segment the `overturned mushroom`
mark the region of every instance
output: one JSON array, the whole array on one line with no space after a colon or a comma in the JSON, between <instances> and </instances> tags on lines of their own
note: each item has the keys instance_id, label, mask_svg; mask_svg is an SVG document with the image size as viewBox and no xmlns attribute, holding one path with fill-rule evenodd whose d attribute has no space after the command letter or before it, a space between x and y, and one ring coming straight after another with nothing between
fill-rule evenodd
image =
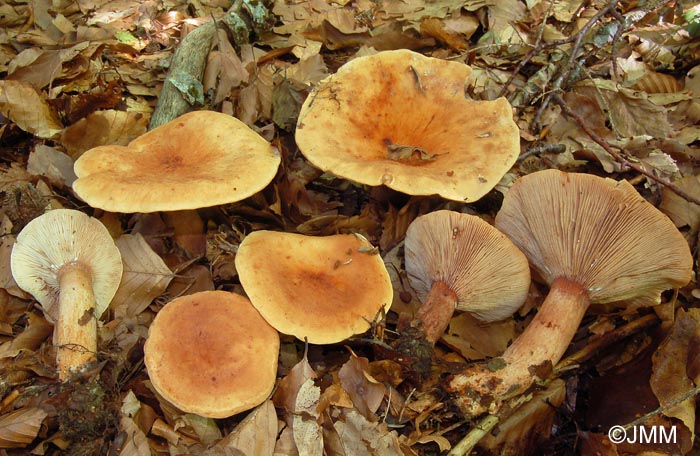
<instances>
[{"instance_id":1,"label":"overturned mushroom","mask_svg":"<svg viewBox=\"0 0 700 456\"><path fill-rule=\"evenodd\" d=\"M548 170L534 173L516 181L506 196L501 210L496 217L496 227L506 234L526 255L531 265L550 286L550 292L534 318L525 330L504 353L500 363L490 363L491 370L484 366L473 367L451 378L449 389L458 394L457 403L465 414L472 415L497 409L502 401L527 389L538 376L545 376L564 354L590 304L623 301L635 305L652 305L658 303L664 290L685 285L691 278L692 258L686 241L669 219L639 195L629 183L587 175Z\"/></svg>"},{"instance_id":2,"label":"overturned mushroom","mask_svg":"<svg viewBox=\"0 0 700 456\"><path fill-rule=\"evenodd\" d=\"M57 358L59 378L65 380L87 363L94 361L97 348L97 321L107 308L121 282L122 266L120 253L106 228L98 220L78 211L67 209L57 209L48 212L28 223L17 237L11 256L11 266L14 279L21 288L34 296L42 306L48 320L54 322L54 344L58 349Z\"/></svg>"},{"instance_id":3,"label":"overturned mushroom","mask_svg":"<svg viewBox=\"0 0 700 456\"><path fill-rule=\"evenodd\" d=\"M455 309L472 313L481 320L488 322L500 320L513 314L522 304L527 296L530 281L529 266L526 258L508 238L478 216L443 210L423 215L412 222L407 231L405 245L406 267L410 282L423 303L417 315L424 327L426 340L434 344L445 331Z\"/></svg>"},{"instance_id":4,"label":"overturned mushroom","mask_svg":"<svg viewBox=\"0 0 700 456\"><path fill-rule=\"evenodd\" d=\"M295 137L300 150L311 163L323 170L366 185L383 185L411 195L438 195L457 201L476 201L491 190L514 163L520 151L518 129L512 118L512 108L505 98L489 101L474 101L465 97L465 85L472 69L463 63L432 58L407 50L395 50L357 58L342 66L337 72L318 83L303 105L299 115Z\"/></svg>"},{"instance_id":5,"label":"overturned mushroom","mask_svg":"<svg viewBox=\"0 0 700 456\"><path fill-rule=\"evenodd\" d=\"M356 334L365 332L380 311L391 304L393 296L392 284L385 266L375 247L360 235L346 234L322 237L270 231L256 231L247 235L239 247L235 261L241 284L253 304L267 321L279 331L316 344L336 343Z\"/></svg>"}]
</instances>

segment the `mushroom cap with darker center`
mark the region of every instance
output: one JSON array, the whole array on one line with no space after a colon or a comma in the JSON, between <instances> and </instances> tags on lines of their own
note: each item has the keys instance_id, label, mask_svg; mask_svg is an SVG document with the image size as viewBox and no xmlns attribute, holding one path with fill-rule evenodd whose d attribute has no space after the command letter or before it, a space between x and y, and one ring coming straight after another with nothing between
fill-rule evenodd
<instances>
[{"instance_id":1,"label":"mushroom cap with darker center","mask_svg":"<svg viewBox=\"0 0 700 456\"><path fill-rule=\"evenodd\" d=\"M317 237L291 233L268 231L257 231L247 235L239 247L235 261L241 283L253 304L267 321L279 331L316 344L335 343L368 330L372 322L383 307L388 308L392 301L393 291L389 276L381 257L368 241L361 236L352 234Z\"/></svg>"},{"instance_id":2,"label":"mushroom cap with darker center","mask_svg":"<svg viewBox=\"0 0 700 456\"><path fill-rule=\"evenodd\" d=\"M658 303L662 291L687 284L692 274L692 257L687 243L670 219L649 203L626 180L618 181L587 174L567 173L556 170L545 170L521 177L511 187L496 218L495 226L509 237L524 253L542 278L551 285L556 279L561 278L581 284L592 302L603 303L626 300L636 305L650 305Z\"/></svg>"},{"instance_id":3,"label":"mushroom cap with darker center","mask_svg":"<svg viewBox=\"0 0 700 456\"><path fill-rule=\"evenodd\" d=\"M530 282L529 264L526 257L504 234L477 216L446 210L440 210L418 217L408 227L405 243L406 270L412 287L416 290L419 298L424 302L434 283L440 281L445 283L458 297L457 310L470 312L482 321L497 321L512 315L526 299Z\"/></svg>"},{"instance_id":4,"label":"mushroom cap with darker center","mask_svg":"<svg viewBox=\"0 0 700 456\"><path fill-rule=\"evenodd\" d=\"M127 146L110 145L93 148L84 153L76 162L74 168L78 178L72 186L76 194L93 207L115 212L148 212L193 209L240 201L263 189L275 177L281 158L270 144L242 122L232 116L210 111L195 111L183 115L142 135Z\"/></svg>"},{"instance_id":5,"label":"mushroom cap with darker center","mask_svg":"<svg viewBox=\"0 0 700 456\"><path fill-rule=\"evenodd\" d=\"M254 407L264 401L272 391L276 380L277 362L280 343L277 331L269 325L244 296L222 291L205 291L177 298L165 305L157 314L149 329L149 335L144 347L144 359L150 379L154 387L162 397L183 411L211 418L225 418Z\"/></svg>"},{"instance_id":6,"label":"mushroom cap with darker center","mask_svg":"<svg viewBox=\"0 0 700 456\"><path fill-rule=\"evenodd\" d=\"M407 50L396 50L354 59L341 67L336 73L319 82L303 104L297 123L296 142L306 158L320 169L363 184L377 186L383 184L393 189L412 195L438 195L457 201L476 201L492 189L515 162L519 153L519 131L512 118L512 108L505 98L489 101L474 101L465 97L465 85L472 69L463 63L432 58Z\"/></svg>"},{"instance_id":7,"label":"mushroom cap with darker center","mask_svg":"<svg viewBox=\"0 0 700 456\"><path fill-rule=\"evenodd\" d=\"M11 267L13 276L19 287L33 295L42 306L50 322L58 322L59 282L59 273L64 266L80 267L90 272L95 300L95 314L98 319L107 309L119 286L123 268L120 253L106 227L98 220L79 211L68 209L54 209L30 221L18 235L11 256Z\"/></svg>"}]
</instances>

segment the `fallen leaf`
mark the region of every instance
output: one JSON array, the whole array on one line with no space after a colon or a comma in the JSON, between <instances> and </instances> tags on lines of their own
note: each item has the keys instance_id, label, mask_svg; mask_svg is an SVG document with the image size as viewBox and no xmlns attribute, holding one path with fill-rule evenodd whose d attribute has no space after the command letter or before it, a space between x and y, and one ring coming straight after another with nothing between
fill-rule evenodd
<instances>
[{"instance_id":1,"label":"fallen leaf","mask_svg":"<svg viewBox=\"0 0 700 456\"><path fill-rule=\"evenodd\" d=\"M47 103L44 96L28 83L20 81L0 80L0 113L12 121L21 129L40 138L49 139L56 137L61 131L63 127L56 114Z\"/></svg>"},{"instance_id":2,"label":"fallen leaf","mask_svg":"<svg viewBox=\"0 0 700 456\"><path fill-rule=\"evenodd\" d=\"M49 415L45 411L38 407L26 407L0 416L0 448L24 448L36 438L44 420Z\"/></svg>"},{"instance_id":3,"label":"fallen leaf","mask_svg":"<svg viewBox=\"0 0 700 456\"><path fill-rule=\"evenodd\" d=\"M21 351L26 350L32 351L36 350L47 337L51 335L53 331L53 326L40 316L31 312L26 312L28 320L26 328L10 341L0 344L0 359L5 358L14 357L18 355Z\"/></svg>"},{"instance_id":4,"label":"fallen leaf","mask_svg":"<svg viewBox=\"0 0 700 456\"><path fill-rule=\"evenodd\" d=\"M271 400L268 400L253 410L238 424L234 430L215 445L215 448L220 448L225 451L234 449L239 451L246 456L270 456L273 454L278 432L278 420L274 405Z\"/></svg>"},{"instance_id":5,"label":"fallen leaf","mask_svg":"<svg viewBox=\"0 0 700 456\"><path fill-rule=\"evenodd\" d=\"M114 241L122 255L123 270L122 279L111 304L115 312L116 318L120 318L137 315L147 308L155 298L163 293L168 286L174 275L159 256L151 249L140 234L126 234Z\"/></svg>"},{"instance_id":6,"label":"fallen leaf","mask_svg":"<svg viewBox=\"0 0 700 456\"><path fill-rule=\"evenodd\" d=\"M351 352L351 358L339 369L338 376L342 387L349 395L358 411L366 418L370 419L374 418L374 414L382 403L387 388L381 383L377 382L369 373L369 362L367 358L357 356Z\"/></svg>"}]
</instances>

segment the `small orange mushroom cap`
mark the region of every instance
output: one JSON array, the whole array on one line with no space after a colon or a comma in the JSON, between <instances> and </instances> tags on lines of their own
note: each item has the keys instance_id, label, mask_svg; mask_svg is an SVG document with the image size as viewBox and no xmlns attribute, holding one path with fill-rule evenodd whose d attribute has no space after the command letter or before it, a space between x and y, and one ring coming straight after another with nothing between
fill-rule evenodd
<instances>
[{"instance_id":1,"label":"small orange mushroom cap","mask_svg":"<svg viewBox=\"0 0 700 456\"><path fill-rule=\"evenodd\" d=\"M195 111L183 115L142 135L127 146L110 145L93 148L84 153L75 163L74 170L78 178L72 185L77 195L91 206L114 212L133 213L193 209L240 201L263 189L274 177L280 163L280 156L268 142L242 122L232 116L210 111Z\"/></svg>"},{"instance_id":2,"label":"small orange mushroom cap","mask_svg":"<svg viewBox=\"0 0 700 456\"><path fill-rule=\"evenodd\" d=\"M265 321L245 297L224 291L206 291L176 298L165 305L157 314L149 329L148 337L144 347L144 359L151 382L161 396L182 411L212 418L225 418L254 407L263 402L272 391L275 383L280 342L278 332Z\"/></svg>"},{"instance_id":3,"label":"small orange mushroom cap","mask_svg":"<svg viewBox=\"0 0 700 456\"><path fill-rule=\"evenodd\" d=\"M301 108L296 129L296 141L303 155L318 168L344 178L368 185L383 185L411 195L438 194L445 198L458 201L476 201L492 189L515 162L520 151L518 126L513 122L511 105L503 97L493 101L475 101L465 97L465 85L472 68L462 63L432 58L407 50L396 50L354 59L341 67L337 72L318 83Z\"/></svg>"},{"instance_id":4,"label":"small orange mushroom cap","mask_svg":"<svg viewBox=\"0 0 700 456\"><path fill-rule=\"evenodd\" d=\"M279 331L316 344L336 343L356 334L365 332L383 307L388 308L392 302L393 290L388 273L381 257L368 241L359 235L348 234L320 237L262 230L250 233L239 246L235 261L240 280L248 297L264 318Z\"/></svg>"}]
</instances>

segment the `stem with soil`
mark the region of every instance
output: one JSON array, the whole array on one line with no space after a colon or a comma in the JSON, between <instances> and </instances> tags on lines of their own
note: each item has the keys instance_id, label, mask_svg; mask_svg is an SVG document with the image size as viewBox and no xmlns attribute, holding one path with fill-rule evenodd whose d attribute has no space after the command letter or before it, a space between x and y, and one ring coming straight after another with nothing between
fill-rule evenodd
<instances>
[{"instance_id":1,"label":"stem with soil","mask_svg":"<svg viewBox=\"0 0 700 456\"><path fill-rule=\"evenodd\" d=\"M523 392L532 385L536 377L546 380L553 366L560 360L574 336L583 317L590 303L587 293L580 284L560 277L552 283L550 292L536 315L522 334L513 342L500 359L502 367L493 361L487 366L473 366L454 376L450 381L448 388L451 392L458 394L457 403L465 415L474 416L488 411L492 413L498 409L503 400Z\"/></svg>"}]
</instances>

